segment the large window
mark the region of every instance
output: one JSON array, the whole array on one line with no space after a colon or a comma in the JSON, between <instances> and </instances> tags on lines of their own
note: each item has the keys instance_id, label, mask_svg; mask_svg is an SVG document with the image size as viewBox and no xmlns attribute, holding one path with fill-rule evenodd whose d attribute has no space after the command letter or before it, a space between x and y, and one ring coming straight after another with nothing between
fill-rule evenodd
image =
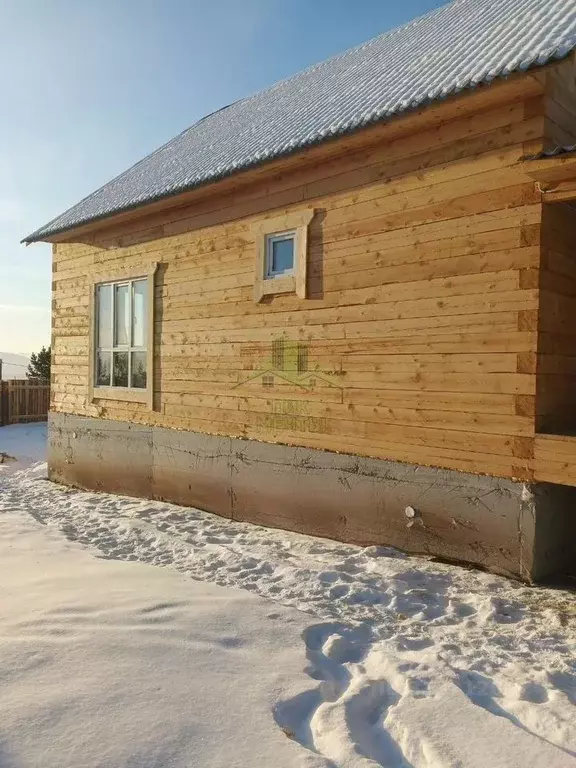
<instances>
[{"instance_id":1,"label":"large window","mask_svg":"<svg viewBox=\"0 0 576 768\"><path fill-rule=\"evenodd\" d=\"M149 309L148 304L148 277L99 284L95 286L95 375L94 386L142 390L146 390L149 374L147 370L148 324Z\"/></svg>"}]
</instances>

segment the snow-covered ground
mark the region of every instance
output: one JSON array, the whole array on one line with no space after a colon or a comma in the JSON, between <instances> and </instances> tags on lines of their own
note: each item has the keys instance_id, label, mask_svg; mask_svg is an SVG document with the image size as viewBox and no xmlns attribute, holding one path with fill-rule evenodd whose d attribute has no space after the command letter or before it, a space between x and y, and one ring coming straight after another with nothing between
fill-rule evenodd
<instances>
[{"instance_id":1,"label":"snow-covered ground","mask_svg":"<svg viewBox=\"0 0 576 768\"><path fill-rule=\"evenodd\" d=\"M33 423L31 424L13 425L0 427L0 476L19 470L25 467L45 460L47 433L47 423Z\"/></svg>"},{"instance_id":2,"label":"snow-covered ground","mask_svg":"<svg viewBox=\"0 0 576 768\"><path fill-rule=\"evenodd\" d=\"M333 768L562 768L576 765L576 602L572 593L527 587L491 575L405 556L388 548L362 548L236 523L200 511L161 503L67 489L47 482L43 463L26 468L27 460L0 465L0 549L2 601L0 615L0 764L1 768L109 766L124 768L322 766ZM10 449L5 428L0 428L0 452L35 457L44 435L42 424L16 428Z\"/></svg>"}]
</instances>

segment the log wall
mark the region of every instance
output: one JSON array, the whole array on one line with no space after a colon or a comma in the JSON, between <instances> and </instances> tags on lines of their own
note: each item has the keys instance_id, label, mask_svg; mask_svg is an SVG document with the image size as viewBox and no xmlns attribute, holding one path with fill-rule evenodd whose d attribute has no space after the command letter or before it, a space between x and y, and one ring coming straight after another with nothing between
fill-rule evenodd
<instances>
[{"instance_id":1,"label":"log wall","mask_svg":"<svg viewBox=\"0 0 576 768\"><path fill-rule=\"evenodd\" d=\"M537 413L534 452L534 475L536 480L576 486L576 328L574 320L576 316L576 202L556 202L543 205L541 235L542 254L540 271L538 356L537 369ZM547 146L568 146L576 143L576 68L570 60L548 70L545 100Z\"/></svg>"},{"instance_id":2,"label":"log wall","mask_svg":"<svg viewBox=\"0 0 576 768\"><path fill-rule=\"evenodd\" d=\"M467 109L458 113L447 105L433 126L412 120L404 132L399 120L375 142L339 155L334 143L331 157L307 161L268 178L260 176L249 186L102 229L78 242L60 242L54 246L53 299L53 411L296 445L520 479L533 478L537 377L540 245L542 218L541 193L517 164L522 155L543 147L552 129L546 111L545 78L525 77L504 103L485 105L483 94L465 96ZM156 290L154 409L135 403L89 400L89 283L94 274L126 270L157 261ZM309 232L308 299L282 294L258 305L253 302L255 244L252 226L258 219L304 208L316 210Z\"/></svg>"}]
</instances>

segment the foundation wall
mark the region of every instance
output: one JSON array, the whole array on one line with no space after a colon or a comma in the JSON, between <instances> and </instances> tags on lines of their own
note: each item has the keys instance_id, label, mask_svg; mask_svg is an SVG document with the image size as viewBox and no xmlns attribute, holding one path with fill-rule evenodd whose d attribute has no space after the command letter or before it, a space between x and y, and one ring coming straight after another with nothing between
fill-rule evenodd
<instances>
[{"instance_id":1,"label":"foundation wall","mask_svg":"<svg viewBox=\"0 0 576 768\"><path fill-rule=\"evenodd\" d=\"M566 573L575 561L576 549L576 489L546 484L531 485L498 478L288 446L63 414L50 414L49 474L52 480L86 488L166 500L207 510L225 517L365 545L391 545L408 552L437 556L448 560L468 562L493 571L531 581ZM411 505L418 513L412 522L404 512Z\"/></svg>"}]
</instances>

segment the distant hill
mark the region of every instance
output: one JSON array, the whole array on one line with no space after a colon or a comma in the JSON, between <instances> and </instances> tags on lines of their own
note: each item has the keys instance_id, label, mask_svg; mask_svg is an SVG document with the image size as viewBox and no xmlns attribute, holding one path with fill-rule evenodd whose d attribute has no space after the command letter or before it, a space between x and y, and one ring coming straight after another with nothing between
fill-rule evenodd
<instances>
[{"instance_id":1,"label":"distant hill","mask_svg":"<svg viewBox=\"0 0 576 768\"><path fill-rule=\"evenodd\" d=\"M18 378L26 378L26 372L29 362L29 356L10 353L4 353L0 351L0 360L2 360L2 377L4 380Z\"/></svg>"}]
</instances>

